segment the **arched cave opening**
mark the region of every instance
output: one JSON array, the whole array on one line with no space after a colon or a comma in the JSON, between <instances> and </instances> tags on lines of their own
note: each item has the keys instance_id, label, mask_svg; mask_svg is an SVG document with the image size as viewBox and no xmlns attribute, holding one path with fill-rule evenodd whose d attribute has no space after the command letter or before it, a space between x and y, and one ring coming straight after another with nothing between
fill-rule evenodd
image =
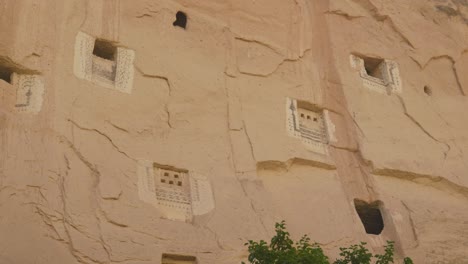
<instances>
[{"instance_id":1,"label":"arched cave opening","mask_svg":"<svg viewBox=\"0 0 468 264\"><path fill-rule=\"evenodd\" d=\"M355 208L365 229L367 234L371 234L378 235L381 233L384 228L384 223L380 207L382 203L379 201L377 201L370 203L357 199L355 199L354 202Z\"/></svg>"}]
</instances>

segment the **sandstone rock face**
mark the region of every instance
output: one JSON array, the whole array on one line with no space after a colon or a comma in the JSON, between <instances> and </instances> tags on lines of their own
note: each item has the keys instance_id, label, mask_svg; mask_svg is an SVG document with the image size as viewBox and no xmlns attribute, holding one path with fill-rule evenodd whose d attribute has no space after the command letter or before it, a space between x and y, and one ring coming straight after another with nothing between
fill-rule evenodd
<instances>
[{"instance_id":1,"label":"sandstone rock face","mask_svg":"<svg viewBox=\"0 0 468 264\"><path fill-rule=\"evenodd\" d=\"M387 239L395 241L398 256L410 256L418 263L468 263L468 2L464 0L219 0L189 1L57 0L0 0L0 147L0 263L239 263L248 256L243 244L249 239L270 239L275 222L285 219L294 238L306 233L321 245L333 260L340 246L366 241L374 252L380 252Z\"/></svg>"}]
</instances>

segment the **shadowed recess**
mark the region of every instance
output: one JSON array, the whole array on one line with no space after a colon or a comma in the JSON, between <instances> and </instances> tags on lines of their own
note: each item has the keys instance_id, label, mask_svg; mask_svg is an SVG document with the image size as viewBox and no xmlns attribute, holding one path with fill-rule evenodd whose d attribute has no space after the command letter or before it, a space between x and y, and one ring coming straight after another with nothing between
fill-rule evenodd
<instances>
[{"instance_id":1,"label":"shadowed recess","mask_svg":"<svg viewBox=\"0 0 468 264\"><path fill-rule=\"evenodd\" d=\"M8 83L11 83L11 76L13 72L12 69L6 66L0 64L0 79Z\"/></svg>"},{"instance_id":2,"label":"shadowed recess","mask_svg":"<svg viewBox=\"0 0 468 264\"><path fill-rule=\"evenodd\" d=\"M162 257L162 264L196 264L197 262L196 257L192 256L187 256L171 254L163 254Z\"/></svg>"},{"instance_id":3,"label":"shadowed recess","mask_svg":"<svg viewBox=\"0 0 468 264\"><path fill-rule=\"evenodd\" d=\"M184 12L180 11L179 10L176 14L176 19L173 23L173 26L178 26L183 28L186 29L187 20L187 16Z\"/></svg>"},{"instance_id":4,"label":"shadowed recess","mask_svg":"<svg viewBox=\"0 0 468 264\"><path fill-rule=\"evenodd\" d=\"M376 78L383 79L382 71L381 66L384 61L383 59L366 57L362 57L362 58L364 62L365 69L368 75Z\"/></svg>"},{"instance_id":5,"label":"shadowed recess","mask_svg":"<svg viewBox=\"0 0 468 264\"><path fill-rule=\"evenodd\" d=\"M367 234L379 235L382 231L384 227L384 224L380 208L381 202L379 201L368 203L361 200L355 199L354 202L355 208L363 224Z\"/></svg>"},{"instance_id":6,"label":"shadowed recess","mask_svg":"<svg viewBox=\"0 0 468 264\"><path fill-rule=\"evenodd\" d=\"M115 46L110 42L105 40L99 39L98 38L95 42L93 53L96 56L107 60L111 60L111 61L115 59L115 55L117 50Z\"/></svg>"},{"instance_id":7,"label":"shadowed recess","mask_svg":"<svg viewBox=\"0 0 468 264\"><path fill-rule=\"evenodd\" d=\"M433 95L432 94L432 90L429 86L425 85L427 86L424 86L424 93L428 95L429 96Z\"/></svg>"}]
</instances>

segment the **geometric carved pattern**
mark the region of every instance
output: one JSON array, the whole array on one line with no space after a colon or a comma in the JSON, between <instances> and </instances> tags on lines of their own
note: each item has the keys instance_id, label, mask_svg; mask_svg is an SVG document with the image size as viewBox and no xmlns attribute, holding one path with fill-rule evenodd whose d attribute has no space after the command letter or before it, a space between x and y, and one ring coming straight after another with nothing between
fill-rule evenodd
<instances>
[{"instance_id":1,"label":"geometric carved pattern","mask_svg":"<svg viewBox=\"0 0 468 264\"><path fill-rule=\"evenodd\" d=\"M29 113L37 113L41 110L42 104L43 99L42 98L44 90L44 85L40 76L40 75L21 74L13 73L11 79L11 83L16 89L16 102L15 107L18 112Z\"/></svg>"},{"instance_id":2,"label":"geometric carved pattern","mask_svg":"<svg viewBox=\"0 0 468 264\"><path fill-rule=\"evenodd\" d=\"M187 172L179 170L167 168L162 168L155 165L153 167L153 175L149 175L149 177L154 177L156 198L160 209L167 212L170 212L171 216L168 217L183 220L191 220L192 218L190 187Z\"/></svg>"},{"instance_id":3,"label":"geometric carved pattern","mask_svg":"<svg viewBox=\"0 0 468 264\"><path fill-rule=\"evenodd\" d=\"M287 118L286 119L286 123L288 134L293 137L300 139L307 148L315 152L323 154L327 154L327 145L329 142L329 136L327 130L327 122L326 118L328 113L326 110L322 110L311 107L302 106L294 99L287 98L286 107Z\"/></svg>"},{"instance_id":4,"label":"geometric carved pattern","mask_svg":"<svg viewBox=\"0 0 468 264\"><path fill-rule=\"evenodd\" d=\"M40 112L42 105L44 89L44 84L41 76L37 71L28 69L21 65L16 63L9 58L0 56L0 77L2 84L9 88L7 88L3 91L5 95L2 107L8 108L11 111L15 111L23 113L36 113Z\"/></svg>"},{"instance_id":5,"label":"geometric carved pattern","mask_svg":"<svg viewBox=\"0 0 468 264\"><path fill-rule=\"evenodd\" d=\"M151 204L159 209L164 216L168 219L188 222L192 221L193 216L202 215L207 213L214 209L214 201L210 184L207 178L193 172L168 166L161 165L147 161L140 161L138 165L139 189L139 195L140 199Z\"/></svg>"},{"instance_id":6,"label":"geometric carved pattern","mask_svg":"<svg viewBox=\"0 0 468 264\"><path fill-rule=\"evenodd\" d=\"M135 54L133 50L120 47L115 47L116 53L112 59L97 56L92 52L95 50L96 38L82 32L79 32L76 37L75 48L74 69L74 73L78 78L90 81L104 87L114 89L126 93L131 93L133 82L134 71L133 64Z\"/></svg>"},{"instance_id":7,"label":"geometric carved pattern","mask_svg":"<svg viewBox=\"0 0 468 264\"><path fill-rule=\"evenodd\" d=\"M359 57L355 55L350 55L350 62L352 67L359 70L359 74L363 82L363 85L367 88L378 92L390 94L393 93L402 93L402 87L398 65L396 62L388 60L381 60L368 58L364 59ZM372 71L369 70L369 66L367 60L377 61L376 65L372 65Z\"/></svg>"}]
</instances>

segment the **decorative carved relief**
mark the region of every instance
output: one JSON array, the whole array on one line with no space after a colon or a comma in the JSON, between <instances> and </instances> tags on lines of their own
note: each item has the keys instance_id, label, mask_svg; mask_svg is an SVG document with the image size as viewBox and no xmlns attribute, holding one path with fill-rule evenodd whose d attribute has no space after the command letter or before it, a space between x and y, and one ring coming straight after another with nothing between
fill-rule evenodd
<instances>
[{"instance_id":1,"label":"decorative carved relief","mask_svg":"<svg viewBox=\"0 0 468 264\"><path fill-rule=\"evenodd\" d=\"M135 54L133 50L115 46L115 44L101 40L99 40L83 32L79 32L76 38L75 47L74 73L78 78L88 80L105 87L114 89L126 93L131 93L133 82L134 71L133 64ZM105 48L110 48L115 50L115 54L110 54L113 56L107 56L101 55L102 49L96 45L100 45L104 42ZM105 55L110 55L106 53Z\"/></svg>"},{"instance_id":2,"label":"decorative carved relief","mask_svg":"<svg viewBox=\"0 0 468 264\"><path fill-rule=\"evenodd\" d=\"M362 58L354 55L350 55L350 62L352 67L359 70L359 74L362 80L365 87L372 90L383 93L401 93L402 87L398 65L396 62L388 60L380 59L366 58Z\"/></svg>"},{"instance_id":3,"label":"decorative carved relief","mask_svg":"<svg viewBox=\"0 0 468 264\"><path fill-rule=\"evenodd\" d=\"M214 209L214 201L209 181L204 176L185 170L146 161L140 161L138 171L139 179L139 193L140 199L153 205L159 209L169 219L190 222L194 216L206 214Z\"/></svg>"},{"instance_id":4,"label":"decorative carved relief","mask_svg":"<svg viewBox=\"0 0 468 264\"><path fill-rule=\"evenodd\" d=\"M330 120L325 120L328 115L327 111L319 109L318 108L305 105L298 104L298 101L287 97L286 108L287 117L286 122L287 130L289 135L296 138L301 139L305 146L311 150L323 154L327 154L327 145L330 140L327 127L332 124Z\"/></svg>"},{"instance_id":5,"label":"decorative carved relief","mask_svg":"<svg viewBox=\"0 0 468 264\"><path fill-rule=\"evenodd\" d=\"M43 98L42 98L44 90L44 85L40 76L41 75L36 75L20 74L12 73L12 85L16 87L16 102L15 106L18 112L33 113L37 113L41 110Z\"/></svg>"}]
</instances>

